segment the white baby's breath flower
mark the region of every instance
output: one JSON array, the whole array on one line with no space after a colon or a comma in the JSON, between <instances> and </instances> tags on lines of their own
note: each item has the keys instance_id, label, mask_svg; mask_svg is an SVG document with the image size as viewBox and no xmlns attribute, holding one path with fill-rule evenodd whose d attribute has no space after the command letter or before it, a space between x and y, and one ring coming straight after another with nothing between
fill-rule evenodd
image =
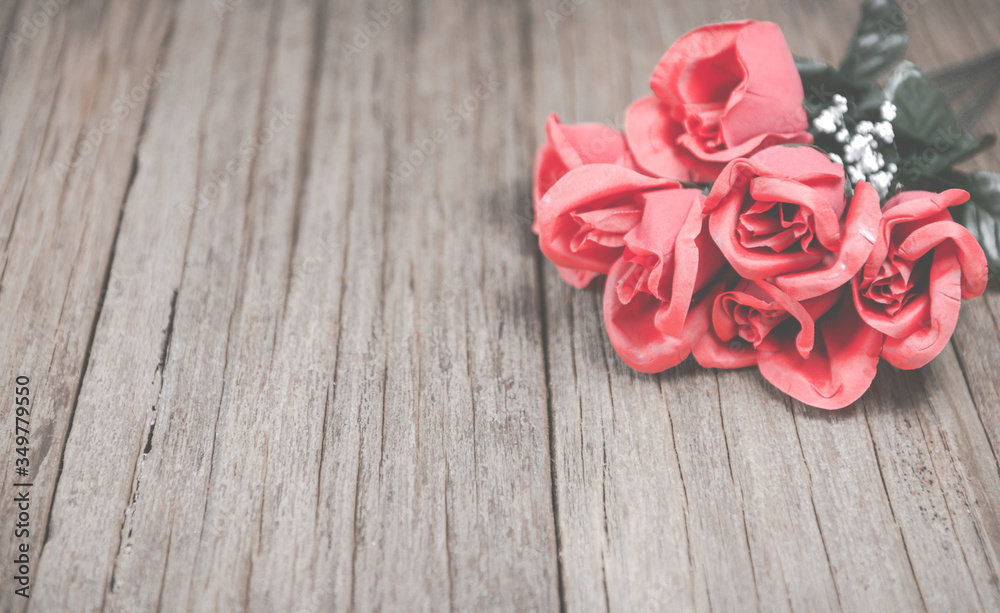
<instances>
[{"instance_id":1,"label":"white baby's breath flower","mask_svg":"<svg viewBox=\"0 0 1000 613\"><path fill-rule=\"evenodd\" d=\"M884 199L887 195L893 177L888 172L880 171L869 176L868 181L876 191L881 199Z\"/></svg>"},{"instance_id":2,"label":"white baby's breath flower","mask_svg":"<svg viewBox=\"0 0 1000 613\"><path fill-rule=\"evenodd\" d=\"M869 135L855 134L847 144L844 149L844 160L849 163L854 163L862 160L867 150L871 149L874 139Z\"/></svg>"},{"instance_id":3,"label":"white baby's breath flower","mask_svg":"<svg viewBox=\"0 0 1000 613\"><path fill-rule=\"evenodd\" d=\"M852 186L865 179L865 175L855 166L851 165L845 166L845 169L849 180Z\"/></svg>"},{"instance_id":4,"label":"white baby's breath flower","mask_svg":"<svg viewBox=\"0 0 1000 613\"><path fill-rule=\"evenodd\" d=\"M891 122L896 118L897 114L897 109L895 105L889 100L885 100L882 104L880 110L882 118L886 121Z\"/></svg>"},{"instance_id":5,"label":"white baby's breath flower","mask_svg":"<svg viewBox=\"0 0 1000 613\"><path fill-rule=\"evenodd\" d=\"M813 127L818 132L826 134L833 134L844 127L844 116L848 110L846 98L840 95L835 95L833 98L834 104L822 110L813 121Z\"/></svg>"},{"instance_id":6,"label":"white baby's breath flower","mask_svg":"<svg viewBox=\"0 0 1000 613\"><path fill-rule=\"evenodd\" d=\"M888 144L892 143L894 139L894 131L891 123L887 121L875 123L874 126L874 130L879 139Z\"/></svg>"},{"instance_id":7,"label":"white baby's breath flower","mask_svg":"<svg viewBox=\"0 0 1000 613\"><path fill-rule=\"evenodd\" d=\"M828 109L824 109L813 121L813 125L816 130L822 133L831 134L837 131L838 117Z\"/></svg>"},{"instance_id":8,"label":"white baby's breath flower","mask_svg":"<svg viewBox=\"0 0 1000 613\"><path fill-rule=\"evenodd\" d=\"M859 169L866 175L870 175L882 169L884 163L884 159L882 155L869 147L862 150L862 156L859 162Z\"/></svg>"},{"instance_id":9,"label":"white baby's breath flower","mask_svg":"<svg viewBox=\"0 0 1000 613\"><path fill-rule=\"evenodd\" d=\"M881 198L885 198L893 184L897 168L895 163L887 164L880 146L884 144L891 144L894 139L894 131L891 122L896 115L896 108L890 101L885 101L880 108L882 121L861 120L851 131L845 121L848 105L846 98L840 95L834 95L832 105L822 110L813 121L813 127L817 133L832 134L837 142L842 144L842 151L828 154L830 160L844 167L846 178L852 186L861 181L866 181L872 185Z\"/></svg>"}]
</instances>

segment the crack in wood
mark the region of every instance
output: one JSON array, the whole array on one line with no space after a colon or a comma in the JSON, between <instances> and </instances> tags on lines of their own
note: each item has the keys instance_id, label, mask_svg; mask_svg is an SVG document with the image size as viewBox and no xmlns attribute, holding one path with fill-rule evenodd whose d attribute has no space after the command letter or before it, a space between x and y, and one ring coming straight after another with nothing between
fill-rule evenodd
<instances>
[{"instance_id":1,"label":"crack in wood","mask_svg":"<svg viewBox=\"0 0 1000 613\"><path fill-rule=\"evenodd\" d=\"M927 610L927 606L919 580L917 576L909 550L906 539L901 526L896 516L886 483L879 454L878 447L869 421L867 403L862 399L863 412L871 443L881 484L893 521L899 532L900 539L910 570L924 609Z\"/></svg>"}]
</instances>

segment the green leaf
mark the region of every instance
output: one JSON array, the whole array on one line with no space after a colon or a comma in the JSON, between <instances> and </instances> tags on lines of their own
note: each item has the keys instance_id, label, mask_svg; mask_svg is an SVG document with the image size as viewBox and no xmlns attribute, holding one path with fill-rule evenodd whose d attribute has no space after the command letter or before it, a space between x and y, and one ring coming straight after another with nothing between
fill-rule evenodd
<instances>
[{"instance_id":1,"label":"green leaf","mask_svg":"<svg viewBox=\"0 0 1000 613\"><path fill-rule=\"evenodd\" d=\"M903 62L888 79L884 91L885 97L897 106L897 117L892 121L901 158L902 182L916 183L923 176L932 176L960 162L993 145L997 139L992 135L975 137L961 129L946 97L927 75L911 62Z\"/></svg>"},{"instance_id":2,"label":"green leaf","mask_svg":"<svg viewBox=\"0 0 1000 613\"><path fill-rule=\"evenodd\" d=\"M926 144L932 144L945 132L954 131L956 137L963 132L959 129L953 112L946 97L927 75L911 62L905 61L899 65L887 81L884 91L885 97L897 106L897 115L892 124L897 134L901 131L911 138Z\"/></svg>"},{"instance_id":3,"label":"green leaf","mask_svg":"<svg viewBox=\"0 0 1000 613\"><path fill-rule=\"evenodd\" d=\"M831 85L838 77L842 79L837 70L828 64L810 58L794 57L796 65L802 82L804 94L804 106L811 117L827 106L835 93L840 93Z\"/></svg>"},{"instance_id":4,"label":"green leaf","mask_svg":"<svg viewBox=\"0 0 1000 613\"><path fill-rule=\"evenodd\" d=\"M834 94L841 94L853 100L867 95L873 88L867 85L862 85L848 79L836 68L823 62L809 58L795 57L795 63L802 81L805 98L804 105L811 118L830 105Z\"/></svg>"},{"instance_id":5,"label":"green leaf","mask_svg":"<svg viewBox=\"0 0 1000 613\"><path fill-rule=\"evenodd\" d=\"M954 188L966 190L970 195L969 201L950 210L954 219L968 229L983 249L988 261L992 274L1000 273L1000 174L988 171L977 171L970 173L947 170L935 176L925 177L914 187L924 190L938 192Z\"/></svg>"},{"instance_id":6,"label":"green leaf","mask_svg":"<svg viewBox=\"0 0 1000 613\"><path fill-rule=\"evenodd\" d=\"M933 176L954 166L993 146L997 139L992 133L976 137L966 135L968 139L951 145L946 140L941 140L934 144L920 148L913 143L903 144L902 139L897 142L897 147L901 147L903 152L897 165L900 170L898 174L901 184L908 185L921 182L922 177Z\"/></svg>"},{"instance_id":7,"label":"green leaf","mask_svg":"<svg viewBox=\"0 0 1000 613\"><path fill-rule=\"evenodd\" d=\"M878 122L881 118L881 107L885 99L885 96L882 89L877 86L873 86L857 98L856 103L856 110L855 115L860 119L867 119Z\"/></svg>"},{"instance_id":8,"label":"green leaf","mask_svg":"<svg viewBox=\"0 0 1000 613\"><path fill-rule=\"evenodd\" d=\"M955 211L955 218L973 234L983 249L991 268L1000 268L1000 174L987 171L975 171L968 175L968 190L971 196L970 201Z\"/></svg>"},{"instance_id":9,"label":"green leaf","mask_svg":"<svg viewBox=\"0 0 1000 613\"><path fill-rule=\"evenodd\" d=\"M906 52L908 41L904 15L894 0L867 0L862 7L862 13L853 39L840 68L844 76L856 82L865 83L871 82L902 59Z\"/></svg>"},{"instance_id":10,"label":"green leaf","mask_svg":"<svg viewBox=\"0 0 1000 613\"><path fill-rule=\"evenodd\" d=\"M795 56L794 59L796 66L802 80L807 95L809 94L808 87L809 85L826 83L837 80L843 82L848 82L841 76L836 68L824 62L810 58Z\"/></svg>"}]
</instances>

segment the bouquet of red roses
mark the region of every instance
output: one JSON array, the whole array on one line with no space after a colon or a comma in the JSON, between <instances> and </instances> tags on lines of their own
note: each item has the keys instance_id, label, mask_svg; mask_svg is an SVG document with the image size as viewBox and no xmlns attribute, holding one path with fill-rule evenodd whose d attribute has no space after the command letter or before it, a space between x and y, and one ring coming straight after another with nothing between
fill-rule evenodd
<instances>
[{"instance_id":1,"label":"bouquet of red roses","mask_svg":"<svg viewBox=\"0 0 1000 613\"><path fill-rule=\"evenodd\" d=\"M847 57L839 68L793 57L778 25L751 21L707 25L685 35L667 51L651 76L652 95L637 100L626 110L624 132L598 124L563 125L554 114L546 124L547 139L537 153L534 175L535 230L541 249L568 283L580 289L605 274L603 309L608 337L622 360L640 372L661 372L692 355L704 367L735 368L754 366L778 389L810 405L830 409L846 407L868 390L881 357L900 369L923 367L943 349L955 329L961 301L982 294L987 283L988 260L977 238L994 229L1000 205L1000 174L960 174L950 167L993 143L993 136L975 138L961 130L943 94L928 76L904 61L882 86L874 78L900 61L908 43L902 22L889 19L897 6L890 0L868 1ZM960 205L967 228L953 220L948 208ZM950 135L940 146L940 132Z\"/></svg>"}]
</instances>

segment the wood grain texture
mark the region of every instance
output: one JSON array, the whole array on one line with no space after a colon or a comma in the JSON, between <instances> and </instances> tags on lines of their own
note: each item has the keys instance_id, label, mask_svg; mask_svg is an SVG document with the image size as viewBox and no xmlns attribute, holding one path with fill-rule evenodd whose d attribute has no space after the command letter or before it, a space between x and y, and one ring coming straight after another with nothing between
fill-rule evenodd
<instances>
[{"instance_id":1,"label":"wood grain texture","mask_svg":"<svg viewBox=\"0 0 1000 613\"><path fill-rule=\"evenodd\" d=\"M31 377L31 600L13 593L13 436L1 436L0 547L4 560L2 611L711 611L1000 610L1000 294L966 302L953 341L929 367L908 373L883 365L869 394L835 414L811 409L780 395L754 372L703 370L690 361L657 377L635 373L619 362L603 331L599 290L572 291L542 257L531 234L530 169L546 116L619 125L628 101L647 92L650 71L672 40L701 23L748 18L777 21L795 52L835 62L851 34L859 2L709 0L692 4L606 0L478 2L455 0L324 2L309 0L7 1L0 10L0 185L0 418L12 425L15 377ZM913 60L930 70L992 49L1000 39L1000 10L992 0L922 0L905 4ZM1000 132L1000 106L994 104L973 129ZM994 150L968 167L1000 169Z\"/></svg>"}]
</instances>

